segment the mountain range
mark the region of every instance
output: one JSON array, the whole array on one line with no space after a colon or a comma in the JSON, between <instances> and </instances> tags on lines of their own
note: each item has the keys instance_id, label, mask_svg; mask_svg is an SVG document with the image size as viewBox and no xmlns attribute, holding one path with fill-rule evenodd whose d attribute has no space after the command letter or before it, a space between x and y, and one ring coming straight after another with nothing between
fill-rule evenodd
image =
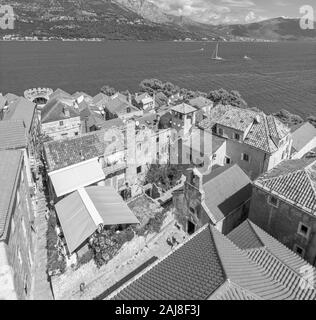
<instances>
[{"instance_id":1,"label":"mountain range","mask_svg":"<svg viewBox=\"0 0 316 320\"><path fill-rule=\"evenodd\" d=\"M0 4L9 4L13 6L16 20L14 30L0 30L0 35L15 34L22 36L77 38L98 38L122 40L170 40L181 39L204 40L208 39L215 40L221 39L230 40L296 40L316 40L316 30L301 30L298 19L277 18L248 24L218 25L210 25L197 22L187 17L172 15L163 11L153 3L147 0L17 0L13 2L9 0L0 0Z\"/></svg>"}]
</instances>

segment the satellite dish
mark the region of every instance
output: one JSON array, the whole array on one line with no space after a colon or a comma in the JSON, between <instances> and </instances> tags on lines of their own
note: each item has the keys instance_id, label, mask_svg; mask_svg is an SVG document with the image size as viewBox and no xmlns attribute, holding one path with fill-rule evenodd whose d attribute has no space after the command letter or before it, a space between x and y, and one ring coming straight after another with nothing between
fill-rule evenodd
<instances>
[{"instance_id":1,"label":"satellite dish","mask_svg":"<svg viewBox=\"0 0 316 320\"><path fill-rule=\"evenodd\" d=\"M136 126L139 126L139 121L136 121Z\"/></svg>"}]
</instances>

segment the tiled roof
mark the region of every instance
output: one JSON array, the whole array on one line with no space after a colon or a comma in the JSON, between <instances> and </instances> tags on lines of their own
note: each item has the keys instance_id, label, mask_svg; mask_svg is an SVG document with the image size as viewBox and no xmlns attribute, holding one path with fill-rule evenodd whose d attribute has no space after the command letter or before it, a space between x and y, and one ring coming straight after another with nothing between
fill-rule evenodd
<instances>
[{"instance_id":1,"label":"tiled roof","mask_svg":"<svg viewBox=\"0 0 316 320\"><path fill-rule=\"evenodd\" d=\"M243 142L251 146L262 150L268 153L272 153L278 150L278 141L286 136L290 131L290 129L273 116L247 109L243 109L230 106L218 105L211 110L210 119L204 119L199 123L199 127L205 130L212 131L213 127L218 124L246 133Z\"/></svg>"},{"instance_id":2,"label":"tiled roof","mask_svg":"<svg viewBox=\"0 0 316 320\"><path fill-rule=\"evenodd\" d=\"M12 149L25 148L27 145L27 138L26 129L23 120L3 120L1 121L0 122L0 149Z\"/></svg>"},{"instance_id":3,"label":"tiled roof","mask_svg":"<svg viewBox=\"0 0 316 320\"><path fill-rule=\"evenodd\" d=\"M298 160L290 160L284 161L274 168L261 176L255 181L255 185L271 192L272 191L286 200L306 210L315 215L316 209L316 159L300 159Z\"/></svg>"},{"instance_id":4,"label":"tiled roof","mask_svg":"<svg viewBox=\"0 0 316 320\"><path fill-rule=\"evenodd\" d=\"M285 286L291 289L291 297L294 299L302 299L311 298L316 299L315 284L313 280L316 276L316 270L298 255L286 247L249 220L247 220L240 225L228 234L228 238L247 253L248 257L258 265L265 269L266 271L271 277ZM314 287L314 289L304 290L300 285L303 281L309 287ZM301 277L306 269L310 271L306 274L304 274L304 281ZM250 240L251 245L248 244Z\"/></svg>"},{"instance_id":5,"label":"tiled roof","mask_svg":"<svg viewBox=\"0 0 316 320\"><path fill-rule=\"evenodd\" d=\"M16 150L4 150L0 152L0 208L0 240L6 237L5 232L9 224L10 214L11 213L9 209L12 201L12 196L14 195L14 191L16 187L18 175L20 173L19 169L21 164L23 155L22 151Z\"/></svg>"},{"instance_id":6,"label":"tiled roof","mask_svg":"<svg viewBox=\"0 0 316 320\"><path fill-rule=\"evenodd\" d=\"M92 99L91 103L95 105L100 103L105 102L109 100L109 97L106 95L102 93L100 93L98 94L92 98Z\"/></svg>"},{"instance_id":7,"label":"tiled roof","mask_svg":"<svg viewBox=\"0 0 316 320\"><path fill-rule=\"evenodd\" d=\"M234 229L227 235L230 240L236 244L239 248L244 249L260 248L264 246L257 234L254 231L252 225L249 220L247 220L241 224L236 228Z\"/></svg>"},{"instance_id":8,"label":"tiled roof","mask_svg":"<svg viewBox=\"0 0 316 320\"><path fill-rule=\"evenodd\" d=\"M166 257L156 263L152 266L135 281L118 293L114 299L123 300L127 299L136 300L140 299L149 300L183 300L206 299L219 287L225 282L225 277L210 230L207 225L190 240Z\"/></svg>"},{"instance_id":9,"label":"tiled roof","mask_svg":"<svg viewBox=\"0 0 316 320\"><path fill-rule=\"evenodd\" d=\"M251 251L240 249L214 227L206 225L184 243L178 247L168 255L149 267L108 297L108 299L125 300L137 300L141 299L162 300L174 299L178 300L187 299L210 299L241 300L264 299L268 300L293 299L310 299L315 300L316 296L315 287L304 291L300 284L301 276L289 268L280 260L268 251L261 259L254 255L256 248ZM295 254L287 249L290 256ZM273 267L270 266L266 259L270 261Z\"/></svg>"},{"instance_id":10,"label":"tiled roof","mask_svg":"<svg viewBox=\"0 0 316 320\"><path fill-rule=\"evenodd\" d=\"M234 165L217 168L203 178L203 189L205 196L205 204L213 218L212 220L218 222L235 209L241 206L245 202L251 198L252 190L251 180L249 178L237 164Z\"/></svg>"},{"instance_id":11,"label":"tiled roof","mask_svg":"<svg viewBox=\"0 0 316 320\"><path fill-rule=\"evenodd\" d=\"M63 90L59 88L57 89L49 96L49 100L51 100L59 98L73 98L70 94Z\"/></svg>"},{"instance_id":12,"label":"tiled roof","mask_svg":"<svg viewBox=\"0 0 316 320\"><path fill-rule=\"evenodd\" d=\"M8 102L9 103L10 103L20 98L19 97L19 96L16 95L11 93L8 93L4 96Z\"/></svg>"},{"instance_id":13,"label":"tiled roof","mask_svg":"<svg viewBox=\"0 0 316 320\"><path fill-rule=\"evenodd\" d=\"M113 114L122 115L127 113L127 108L130 108L131 112L140 111L140 110L127 101L126 97L121 94L117 94L109 98L109 99L106 103L105 101L105 106L108 110L110 112Z\"/></svg>"},{"instance_id":14,"label":"tiled roof","mask_svg":"<svg viewBox=\"0 0 316 320\"><path fill-rule=\"evenodd\" d=\"M5 97L0 93L0 110L4 107L7 101Z\"/></svg>"},{"instance_id":15,"label":"tiled roof","mask_svg":"<svg viewBox=\"0 0 316 320\"><path fill-rule=\"evenodd\" d=\"M136 102L139 103L143 101L141 100L148 99L153 99L149 94L145 92L146 93L142 93L136 96L135 97Z\"/></svg>"},{"instance_id":16,"label":"tiled roof","mask_svg":"<svg viewBox=\"0 0 316 320\"><path fill-rule=\"evenodd\" d=\"M119 119L104 121L104 127L100 130L92 132L68 139L46 142L44 145L47 163L47 171L53 171L73 165L96 157L103 156L107 145L111 143L108 139L107 133L116 135L116 132L118 132L123 135L122 131L124 130L124 123ZM109 129L117 130L113 134L113 131L109 131ZM122 145L118 145L119 148Z\"/></svg>"},{"instance_id":17,"label":"tiled roof","mask_svg":"<svg viewBox=\"0 0 316 320\"><path fill-rule=\"evenodd\" d=\"M176 105L171 108L172 111L178 112L182 114L187 114L197 111L197 108L194 107L190 105L185 103L181 103L181 104Z\"/></svg>"},{"instance_id":18,"label":"tiled roof","mask_svg":"<svg viewBox=\"0 0 316 320\"><path fill-rule=\"evenodd\" d=\"M53 141L45 143L44 146L47 161L48 171L54 171L84 161L100 156L104 153L105 148L105 144L103 140L104 132L103 130L100 130L72 138L59 141Z\"/></svg>"},{"instance_id":19,"label":"tiled roof","mask_svg":"<svg viewBox=\"0 0 316 320\"><path fill-rule=\"evenodd\" d=\"M298 127L292 128L292 134L293 142L292 147L296 150L294 151L299 151L304 147L311 141L316 138L316 129L313 125L308 122L305 123L298 126L300 127Z\"/></svg>"},{"instance_id":20,"label":"tiled roof","mask_svg":"<svg viewBox=\"0 0 316 320\"><path fill-rule=\"evenodd\" d=\"M79 111L75 110L75 108L57 99L52 99L54 100L49 100L47 104L44 107L41 112L41 122L43 123L47 123L66 119L71 118L78 117L80 116ZM69 110L69 117L65 115L64 110L65 107Z\"/></svg>"},{"instance_id":21,"label":"tiled roof","mask_svg":"<svg viewBox=\"0 0 316 320\"><path fill-rule=\"evenodd\" d=\"M23 120L25 124L27 132L29 132L30 131L33 120L36 107L36 105L23 97L19 97L19 98L13 101L9 104L8 109L5 113L4 116L4 120Z\"/></svg>"},{"instance_id":22,"label":"tiled roof","mask_svg":"<svg viewBox=\"0 0 316 320\"><path fill-rule=\"evenodd\" d=\"M189 99L189 104L194 107L201 109L207 106L209 106L213 105L213 102L210 100L202 96L194 98L190 100Z\"/></svg>"}]
</instances>

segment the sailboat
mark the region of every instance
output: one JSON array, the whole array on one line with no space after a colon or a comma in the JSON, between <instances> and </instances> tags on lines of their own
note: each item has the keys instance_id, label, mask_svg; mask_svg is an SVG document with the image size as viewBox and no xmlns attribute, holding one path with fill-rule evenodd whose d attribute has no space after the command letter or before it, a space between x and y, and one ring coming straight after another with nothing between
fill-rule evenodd
<instances>
[{"instance_id":1,"label":"sailboat","mask_svg":"<svg viewBox=\"0 0 316 320\"><path fill-rule=\"evenodd\" d=\"M218 56L219 42L217 42L216 47L213 53L211 58L213 59L211 60L224 60L222 57Z\"/></svg>"}]
</instances>

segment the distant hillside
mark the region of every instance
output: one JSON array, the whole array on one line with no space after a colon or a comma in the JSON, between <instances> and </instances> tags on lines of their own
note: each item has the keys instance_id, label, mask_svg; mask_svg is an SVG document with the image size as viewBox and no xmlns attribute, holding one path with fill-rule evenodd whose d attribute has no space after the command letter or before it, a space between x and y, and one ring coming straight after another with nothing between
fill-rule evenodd
<instances>
[{"instance_id":1,"label":"distant hillside","mask_svg":"<svg viewBox=\"0 0 316 320\"><path fill-rule=\"evenodd\" d=\"M225 34L229 34L233 36L240 37L246 37L258 39L279 40L301 40L316 39L316 30L304 30L300 28L299 21L298 19L288 19L280 17L278 18L270 19L259 22L242 25L238 24L225 26L223 25L216 28L218 33Z\"/></svg>"},{"instance_id":2,"label":"distant hillside","mask_svg":"<svg viewBox=\"0 0 316 320\"><path fill-rule=\"evenodd\" d=\"M147 0L33 0L17 0L13 2L9 0L0 0L0 4L11 4L14 8L16 21L14 30L0 30L0 35L13 34L24 36L77 38L97 38L127 40L169 40L190 38L195 40L223 38L229 40L239 40L243 38L247 40L261 39L274 40L316 40L316 30L300 30L299 20L278 18L255 23L247 24L223 25L217 26L199 23L188 18L171 15L162 11L159 7Z\"/></svg>"}]
</instances>

